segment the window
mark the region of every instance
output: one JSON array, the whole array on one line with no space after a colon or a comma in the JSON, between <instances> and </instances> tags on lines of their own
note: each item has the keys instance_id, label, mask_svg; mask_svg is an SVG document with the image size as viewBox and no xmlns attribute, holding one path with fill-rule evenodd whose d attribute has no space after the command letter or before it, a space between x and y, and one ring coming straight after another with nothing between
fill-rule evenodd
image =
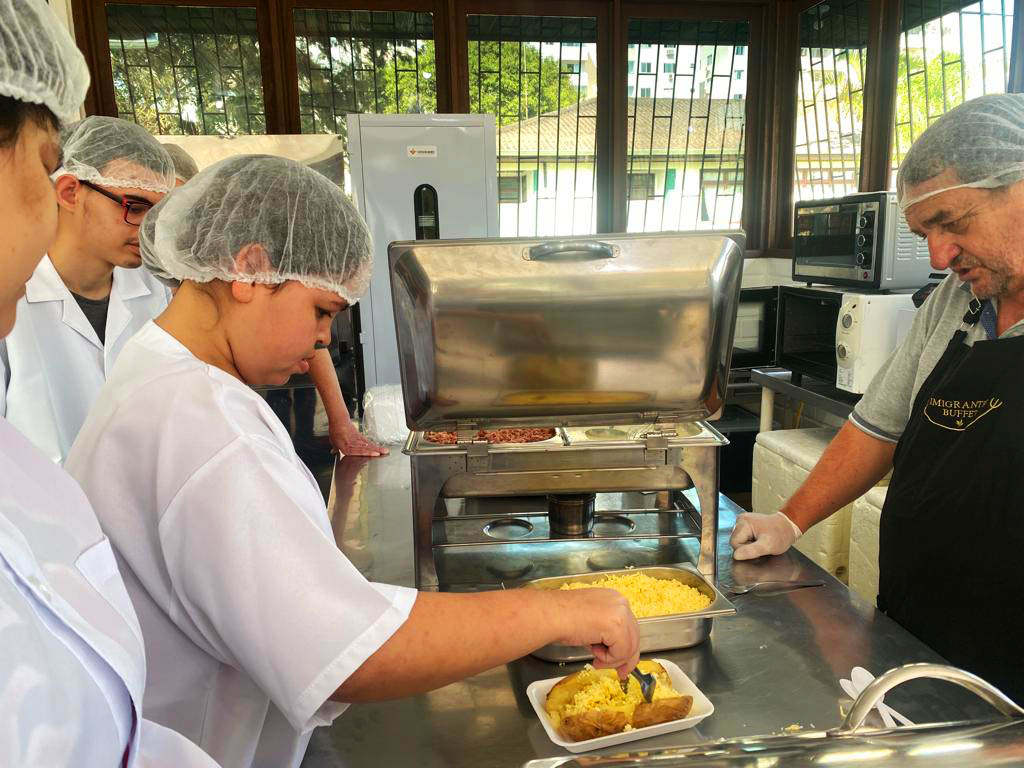
<instances>
[{"instance_id":1,"label":"window","mask_svg":"<svg viewBox=\"0 0 1024 768\"><path fill-rule=\"evenodd\" d=\"M672 61L675 59L676 53L674 47L669 47L664 50L664 56L667 60Z\"/></svg>"},{"instance_id":2,"label":"window","mask_svg":"<svg viewBox=\"0 0 1024 768\"><path fill-rule=\"evenodd\" d=\"M741 80L743 76L743 70L742 70L736 69L738 70L734 70L734 76L737 81Z\"/></svg>"},{"instance_id":3,"label":"window","mask_svg":"<svg viewBox=\"0 0 1024 768\"><path fill-rule=\"evenodd\" d=\"M631 173L628 175L629 187L629 195L630 199L650 199L654 197L654 192L655 178L653 173Z\"/></svg>"},{"instance_id":4,"label":"window","mask_svg":"<svg viewBox=\"0 0 1024 768\"><path fill-rule=\"evenodd\" d=\"M293 15L295 34L300 120L302 133L346 133L346 115L350 113L404 113L412 111L436 112L436 78L432 15L428 13L295 9Z\"/></svg>"},{"instance_id":5,"label":"window","mask_svg":"<svg viewBox=\"0 0 1024 768\"><path fill-rule=\"evenodd\" d=\"M525 174L499 174L498 181L498 198L500 203L525 203L527 198L526 191L527 187ZM536 183L536 177L533 182Z\"/></svg>"},{"instance_id":6,"label":"window","mask_svg":"<svg viewBox=\"0 0 1024 768\"><path fill-rule=\"evenodd\" d=\"M627 64L627 69L628 73L633 73L635 69L635 66L636 62L632 60L630 60Z\"/></svg>"},{"instance_id":7,"label":"window","mask_svg":"<svg viewBox=\"0 0 1024 768\"><path fill-rule=\"evenodd\" d=\"M629 85L627 89L628 95L629 97L633 97L635 93L635 88L633 85Z\"/></svg>"},{"instance_id":8,"label":"window","mask_svg":"<svg viewBox=\"0 0 1024 768\"><path fill-rule=\"evenodd\" d=\"M665 62L663 65L663 73L674 73L675 69L675 64L671 62Z\"/></svg>"},{"instance_id":9,"label":"window","mask_svg":"<svg viewBox=\"0 0 1024 768\"><path fill-rule=\"evenodd\" d=\"M292 11L295 36L295 53L297 66L300 128L302 133L334 133L347 138L347 114L352 113L377 113L436 112L436 74L432 16L428 13L307 9L297 8ZM351 193L350 166L345 150L345 190Z\"/></svg>"},{"instance_id":10,"label":"window","mask_svg":"<svg viewBox=\"0 0 1024 768\"><path fill-rule=\"evenodd\" d=\"M640 96L643 98L650 98L653 90L649 87L640 87Z\"/></svg>"},{"instance_id":11,"label":"window","mask_svg":"<svg viewBox=\"0 0 1024 768\"><path fill-rule=\"evenodd\" d=\"M629 42L657 42L659 51L675 51L675 70L693 73L675 76L675 83L656 98L627 102L627 231L690 230L739 227L743 203L743 171L745 144L745 81L739 85L735 76L736 48L750 41L750 28L747 22L705 21L698 22L663 19L628 19ZM639 87L637 74L628 79ZM650 176L652 183L638 181ZM654 184L655 175L664 182Z\"/></svg>"},{"instance_id":12,"label":"window","mask_svg":"<svg viewBox=\"0 0 1024 768\"><path fill-rule=\"evenodd\" d=\"M794 189L796 201L837 197L858 191L863 114L863 95L870 0L835 0L812 7L802 12L799 19L800 66L797 84L797 100Z\"/></svg>"},{"instance_id":13,"label":"window","mask_svg":"<svg viewBox=\"0 0 1024 768\"><path fill-rule=\"evenodd\" d=\"M241 7L203 7L113 4L105 6L113 86L118 116L138 123L153 134L260 134L266 131L256 9Z\"/></svg>"},{"instance_id":14,"label":"window","mask_svg":"<svg viewBox=\"0 0 1024 768\"><path fill-rule=\"evenodd\" d=\"M734 46L734 53L738 56L745 55L746 50L746 46Z\"/></svg>"},{"instance_id":15,"label":"window","mask_svg":"<svg viewBox=\"0 0 1024 768\"><path fill-rule=\"evenodd\" d=\"M596 18L521 16L473 15L467 16L469 93L470 112L496 114L499 177L531 175L536 193L530 200L520 193L518 205L499 205L499 231L502 236L535 236L589 234L596 231L595 176L598 77L596 48L597 28ZM565 73L564 64L572 60L587 77Z\"/></svg>"},{"instance_id":16,"label":"window","mask_svg":"<svg viewBox=\"0 0 1024 768\"><path fill-rule=\"evenodd\" d=\"M652 65L649 61L647 62L641 62L640 67L640 73L652 73Z\"/></svg>"},{"instance_id":17,"label":"window","mask_svg":"<svg viewBox=\"0 0 1024 768\"><path fill-rule=\"evenodd\" d=\"M1008 78L1014 7L1013 0L970 2L963 0L947 0L937 5L923 0L904 0L900 43L893 146L891 186L895 186L895 171L915 139L938 117L964 101L986 94L1005 92Z\"/></svg>"}]
</instances>

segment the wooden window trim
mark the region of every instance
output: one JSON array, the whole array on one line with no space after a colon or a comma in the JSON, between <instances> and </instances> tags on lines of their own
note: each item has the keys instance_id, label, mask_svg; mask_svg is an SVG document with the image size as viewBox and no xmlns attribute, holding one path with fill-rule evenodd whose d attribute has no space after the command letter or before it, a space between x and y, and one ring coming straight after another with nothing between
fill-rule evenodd
<instances>
[{"instance_id":1,"label":"wooden window trim","mask_svg":"<svg viewBox=\"0 0 1024 768\"><path fill-rule=\"evenodd\" d=\"M765 207L775 191L769 183L771 153L767 150L775 144L775 131L768 107L769 99L764 98L768 67L775 58L775 37L765 34L773 3L756 1L719 4L633 2L622 0L620 36L616 49L625 59L629 18L645 18L687 20L744 21L749 23L747 94L745 109L744 194L742 225L747 235L747 249L760 250L770 241L768 227L770 219L765 216ZM615 212L614 231L625 231L627 212L626 203L627 143L627 79L626 68L623 62L615 71L614 114L615 139L612 167L624 177L621 183L613 184Z\"/></svg>"},{"instance_id":2,"label":"wooden window trim","mask_svg":"<svg viewBox=\"0 0 1024 768\"><path fill-rule=\"evenodd\" d=\"M287 133L301 134L297 65L295 52L294 9L366 11L408 11L433 14L433 24L437 97L437 113L455 112L451 104L451 91L450 59L447 55L449 26L447 16L447 3L443 0L389 0L383 3L378 0L278 0L283 5L280 16L281 40L278 50L291 52L283 58L283 80L285 92Z\"/></svg>"},{"instance_id":3,"label":"wooden window trim","mask_svg":"<svg viewBox=\"0 0 1024 768\"><path fill-rule=\"evenodd\" d=\"M609 73L613 70L609 3L604 0L545 0L542 4L529 0L448 0L451 5L451 55L453 62L452 95L452 112L469 112L468 15L509 15L575 17L591 17L597 20L597 68L599 80L595 145L595 198L597 232L623 231L613 229L610 188L614 171L611 149L612 133L611 95L609 91Z\"/></svg>"},{"instance_id":4,"label":"wooden window trim","mask_svg":"<svg viewBox=\"0 0 1024 768\"><path fill-rule=\"evenodd\" d=\"M82 47L91 76L91 83L85 105L87 113L117 116L118 112L114 91L110 59L106 10L107 4L157 5L187 5L197 7L212 7L255 8L260 51L280 50L280 19L279 0L123 0L119 3L111 0L71 0L76 37ZM287 132L280 57L260 55L267 134Z\"/></svg>"}]
</instances>

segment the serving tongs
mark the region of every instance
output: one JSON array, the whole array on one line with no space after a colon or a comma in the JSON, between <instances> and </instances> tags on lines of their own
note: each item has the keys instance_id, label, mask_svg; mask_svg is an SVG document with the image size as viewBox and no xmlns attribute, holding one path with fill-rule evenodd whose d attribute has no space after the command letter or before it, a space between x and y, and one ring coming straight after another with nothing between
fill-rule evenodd
<instances>
[{"instance_id":1,"label":"serving tongs","mask_svg":"<svg viewBox=\"0 0 1024 768\"><path fill-rule=\"evenodd\" d=\"M647 673L640 672L638 668L634 668L630 674L637 680L641 688L642 695L646 702L651 703L653 695L657 682L655 675ZM629 676L619 681L623 694L628 693Z\"/></svg>"}]
</instances>

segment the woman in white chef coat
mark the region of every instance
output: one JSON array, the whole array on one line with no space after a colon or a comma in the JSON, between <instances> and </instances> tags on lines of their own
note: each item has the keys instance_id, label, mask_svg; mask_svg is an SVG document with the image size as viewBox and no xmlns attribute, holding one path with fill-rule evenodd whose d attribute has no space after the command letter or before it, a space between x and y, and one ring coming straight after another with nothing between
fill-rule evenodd
<instances>
[{"instance_id":1,"label":"woman in white chef coat","mask_svg":"<svg viewBox=\"0 0 1024 768\"><path fill-rule=\"evenodd\" d=\"M145 701L147 715L193 738L226 768L299 766L313 727L329 724L351 702L394 698L425 691L509 661L550 642L594 645L597 663L626 672L637 660L637 625L624 598L612 590L491 592L472 594L430 594L366 581L336 547L321 494L275 414L247 385L279 385L294 373L307 371L317 342L327 343L332 317L360 296L368 284L372 251L365 226L341 190L317 172L280 157L231 157L201 172L149 212L139 235L144 261L156 274L181 283L168 309L127 344L68 457L67 469L82 485L120 556L128 589L140 619L150 662Z\"/></svg>"},{"instance_id":2,"label":"woman in white chef coat","mask_svg":"<svg viewBox=\"0 0 1024 768\"><path fill-rule=\"evenodd\" d=\"M110 547L80 487L4 420L0 418L0 764L6 768L77 768L143 766L217 768L211 758L178 734L140 718L146 673L141 632ZM43 0L0 0L0 217L6 234L0 249L0 339L8 335L15 323L16 305L31 274L55 235L57 219L54 189L48 175L59 165L58 118L73 118L82 104L89 80L85 62L68 35Z\"/></svg>"},{"instance_id":3,"label":"woman in white chef coat","mask_svg":"<svg viewBox=\"0 0 1024 768\"><path fill-rule=\"evenodd\" d=\"M175 186L175 171L171 157L161 145L140 126L117 118L91 116L70 127L62 137L62 165L55 174L58 233L28 282L19 307L20 321L8 338L0 342L0 413L57 463L62 463L93 401L126 341L145 323L165 309L170 297L169 290L139 265L138 228L147 210Z\"/></svg>"}]
</instances>

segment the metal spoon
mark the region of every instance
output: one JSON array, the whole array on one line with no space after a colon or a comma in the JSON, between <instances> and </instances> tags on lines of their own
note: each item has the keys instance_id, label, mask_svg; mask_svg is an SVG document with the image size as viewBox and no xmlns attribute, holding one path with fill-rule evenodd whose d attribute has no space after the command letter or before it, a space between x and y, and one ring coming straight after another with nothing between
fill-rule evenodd
<instances>
[{"instance_id":1,"label":"metal spoon","mask_svg":"<svg viewBox=\"0 0 1024 768\"><path fill-rule=\"evenodd\" d=\"M640 672L638 668L634 668L630 674L638 681L641 688L642 695L646 702L651 703L653 695L657 682L656 677L652 674ZM619 681L623 693L627 693L628 689L629 677Z\"/></svg>"},{"instance_id":2,"label":"metal spoon","mask_svg":"<svg viewBox=\"0 0 1024 768\"><path fill-rule=\"evenodd\" d=\"M727 591L732 595L739 595L746 594L758 588L764 587L768 587L772 589L782 589L824 586L824 580L779 580L777 581L762 581L747 585L736 585L729 587Z\"/></svg>"}]
</instances>

